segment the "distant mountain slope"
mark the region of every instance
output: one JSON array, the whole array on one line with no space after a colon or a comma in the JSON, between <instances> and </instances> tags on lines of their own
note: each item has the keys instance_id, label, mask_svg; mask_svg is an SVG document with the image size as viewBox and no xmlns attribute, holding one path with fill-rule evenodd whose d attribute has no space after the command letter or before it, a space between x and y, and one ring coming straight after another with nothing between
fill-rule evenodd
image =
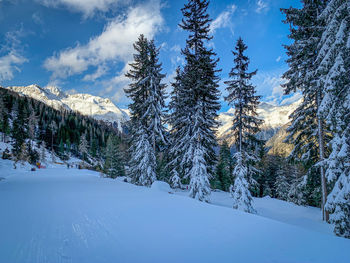
<instances>
[{"instance_id":1,"label":"distant mountain slope","mask_svg":"<svg viewBox=\"0 0 350 263\"><path fill-rule=\"evenodd\" d=\"M286 143L284 143L285 138L287 137L287 133L286 129L288 128L289 124L288 122L287 124L283 125L265 144L269 149L268 153L272 155L276 155L280 156L287 157L293 149L293 145Z\"/></svg>"},{"instance_id":2,"label":"distant mountain slope","mask_svg":"<svg viewBox=\"0 0 350 263\"><path fill-rule=\"evenodd\" d=\"M288 105L276 106L264 102L260 104L257 111L259 118L263 119L264 123L262 127L261 126L262 130L259 135L262 139L268 140L274 136L282 126L286 125L289 121L289 116L296 108L301 102L301 100L300 100ZM217 135L220 140L226 139L231 145L234 141L230 134L230 129L232 126L232 122L234 111L233 107L226 112L219 114L219 118L220 126Z\"/></svg>"},{"instance_id":3,"label":"distant mountain slope","mask_svg":"<svg viewBox=\"0 0 350 263\"><path fill-rule=\"evenodd\" d=\"M93 117L94 119L112 123L117 123L119 129L121 130L122 124L129 119L128 114L113 103L111 100L88 94L67 94L56 87L50 86L43 88L37 85L31 85L27 86L18 86L8 87L6 88L20 94L28 96L43 102L48 105L56 109L63 108L74 111L84 115Z\"/></svg>"}]
</instances>

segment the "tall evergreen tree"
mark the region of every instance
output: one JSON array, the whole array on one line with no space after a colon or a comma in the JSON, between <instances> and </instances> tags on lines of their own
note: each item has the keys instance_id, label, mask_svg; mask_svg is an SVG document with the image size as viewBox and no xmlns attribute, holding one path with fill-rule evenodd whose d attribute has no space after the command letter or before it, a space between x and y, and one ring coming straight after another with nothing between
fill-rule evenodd
<instances>
[{"instance_id":1,"label":"tall evergreen tree","mask_svg":"<svg viewBox=\"0 0 350 263\"><path fill-rule=\"evenodd\" d=\"M190 181L190 196L201 201L209 201L210 191L209 178L214 175L214 166L216 159L214 148L216 145L215 134L215 130L218 125L216 119L218 111L220 107L218 100L219 93L218 88L218 79L216 67L218 60L214 58L215 54L212 49L209 49L204 45L213 38L209 34L211 20L207 12L209 2L206 0L189 0L182 10L183 18L180 27L189 33L186 46L181 52L185 57L185 65L178 77L180 82L176 83L178 89L176 96L172 96L178 101L173 101L171 109L175 119L172 134L173 135L171 152L177 155L178 164L177 171ZM182 112L173 111L177 109L181 108ZM174 133L178 131L181 138Z\"/></svg>"},{"instance_id":2,"label":"tall evergreen tree","mask_svg":"<svg viewBox=\"0 0 350 263\"><path fill-rule=\"evenodd\" d=\"M53 119L50 124L51 140L51 156L52 162L55 162L55 158L54 143L54 136L58 127L57 126L56 122Z\"/></svg>"},{"instance_id":3,"label":"tall evergreen tree","mask_svg":"<svg viewBox=\"0 0 350 263\"><path fill-rule=\"evenodd\" d=\"M47 162L46 155L46 146L45 141L42 141L40 147L40 160L41 164L45 164Z\"/></svg>"},{"instance_id":4,"label":"tall evergreen tree","mask_svg":"<svg viewBox=\"0 0 350 263\"><path fill-rule=\"evenodd\" d=\"M30 140L33 141L31 142L30 143L32 149L32 143L34 140L36 137L37 122L37 118L35 113L35 109L32 106L30 102L29 104L29 109L28 126L28 135Z\"/></svg>"},{"instance_id":5,"label":"tall evergreen tree","mask_svg":"<svg viewBox=\"0 0 350 263\"><path fill-rule=\"evenodd\" d=\"M184 136L186 131L186 127L184 124L188 122L187 108L183 108L187 106L182 103L182 98L186 98L187 90L184 89L181 83L182 76L182 72L179 66L176 70L175 81L171 84L173 88L171 92L171 99L168 107L170 111L167 121L171 128L169 142L170 146L168 150L169 160L167 166L170 172L170 178L169 182L172 188L181 188L182 184L181 179L183 176L184 169L181 169L181 160L184 150L183 146L184 141L182 140ZM178 146L181 142L182 146Z\"/></svg>"},{"instance_id":6,"label":"tall evergreen tree","mask_svg":"<svg viewBox=\"0 0 350 263\"><path fill-rule=\"evenodd\" d=\"M283 163L281 163L278 170L277 171L277 175L276 179L275 184L276 197L282 200L287 201L290 188L290 185L288 171L286 165Z\"/></svg>"},{"instance_id":7,"label":"tall evergreen tree","mask_svg":"<svg viewBox=\"0 0 350 263\"><path fill-rule=\"evenodd\" d=\"M156 178L156 170L157 166L156 159L156 143L161 142L165 143L164 114L163 110L164 106L165 93L165 85L161 83L164 76L161 72L161 65L158 61L158 57L159 51L155 46L153 41L148 41L142 34L133 46L137 53L134 56L134 62L130 64L131 69L126 75L132 82L125 91L132 100L132 102L129 106L131 114L131 156L129 174L132 178L133 182L140 185L151 185Z\"/></svg>"},{"instance_id":8,"label":"tall evergreen tree","mask_svg":"<svg viewBox=\"0 0 350 263\"><path fill-rule=\"evenodd\" d=\"M317 64L318 67L316 73L321 83L324 87L324 94L322 102L319 109L319 112L330 127L333 137L330 143L331 147L331 152L329 156L323 163L327 169L326 174L326 179L334 185L333 189L329 195L326 205L326 209L331 213L330 220L335 226L334 231L337 235L350 238L350 55L350 1L330 0L325 8L319 17L319 21L324 21L323 32L321 39L318 45Z\"/></svg>"},{"instance_id":9,"label":"tall evergreen tree","mask_svg":"<svg viewBox=\"0 0 350 263\"><path fill-rule=\"evenodd\" d=\"M156 144L166 144L166 134L164 125L165 119L165 115L164 111L165 105L165 92L166 84L162 83L162 81L165 76L166 75L161 73L162 69L162 65L159 61L159 49L155 47L154 40L150 40L148 44L148 56L149 64L147 68L147 80L149 87L147 87L148 91L148 96L144 106L146 109L145 114L148 119L147 123L148 131L152 146L156 152Z\"/></svg>"},{"instance_id":10,"label":"tall evergreen tree","mask_svg":"<svg viewBox=\"0 0 350 263\"><path fill-rule=\"evenodd\" d=\"M324 94L324 90L317 74L317 55L319 51L318 44L321 39L323 21L319 20L319 15L323 9L325 1L319 0L303 0L303 5L301 9L291 8L281 10L287 16L284 22L290 24L290 29L291 33L288 37L294 41L291 45L284 47L287 49L289 70L284 73L283 78L289 80L283 85L285 94L289 94L297 90L301 91L303 97L303 101L299 107L291 114L292 124L288 129L289 135L285 141L294 144L294 149L291 154L293 158L311 163L313 165L323 161L326 156L326 146L325 142L330 141L327 137L325 121L319 110ZM322 194L321 207L324 220L328 220L328 214L324 208L326 201L327 193L325 173L324 165L319 165Z\"/></svg>"},{"instance_id":11,"label":"tall evergreen tree","mask_svg":"<svg viewBox=\"0 0 350 263\"><path fill-rule=\"evenodd\" d=\"M2 133L2 140L3 142L7 142L7 137L10 133L11 129L10 130L9 115L9 111L6 104L6 98L4 95L2 98L1 96L1 100L0 104L3 106L0 105L1 109L0 124L0 129Z\"/></svg>"},{"instance_id":12,"label":"tall evergreen tree","mask_svg":"<svg viewBox=\"0 0 350 263\"><path fill-rule=\"evenodd\" d=\"M23 142L20 148L19 154L16 157L16 162L19 161L20 161L23 166L26 162L30 161L29 160L28 149L26 144L27 143Z\"/></svg>"},{"instance_id":13,"label":"tall evergreen tree","mask_svg":"<svg viewBox=\"0 0 350 263\"><path fill-rule=\"evenodd\" d=\"M149 186L157 179L156 172L156 159L155 152L150 142L147 132L139 121L139 128L134 131L131 144L131 158L129 162L129 168L128 172L131 178L131 182L137 185Z\"/></svg>"},{"instance_id":14,"label":"tall evergreen tree","mask_svg":"<svg viewBox=\"0 0 350 263\"><path fill-rule=\"evenodd\" d=\"M258 71L248 72L249 58L243 54L247 48L242 39L239 38L233 52L234 56L234 66L229 74L230 80L224 82L227 86L228 96L224 99L235 108L232 130L236 143L237 152L234 156L236 160L236 166L233 171L234 185L231 189L233 191L237 191L237 193L233 192L232 196L234 199L234 207L249 212L254 212L251 202L252 199L249 190L249 179L248 168L250 163L255 161L257 157L252 146L258 142L258 139L254 135L260 130L259 127L263 121L257 118L257 114L256 110L259 103L260 96L256 95L255 87L251 83L251 79Z\"/></svg>"},{"instance_id":15,"label":"tall evergreen tree","mask_svg":"<svg viewBox=\"0 0 350 263\"><path fill-rule=\"evenodd\" d=\"M26 118L26 113L24 107L24 103L20 103L20 105L16 100L13 105L12 111L11 113L13 122L12 125L12 132L13 142L12 144L13 148L12 150L14 154L18 158L21 153L21 150L24 143L25 145L25 141L27 138L26 126L27 127L25 120Z\"/></svg>"},{"instance_id":16,"label":"tall evergreen tree","mask_svg":"<svg viewBox=\"0 0 350 263\"><path fill-rule=\"evenodd\" d=\"M243 156L241 152L237 152L234 156L235 160L236 160L236 164L233 171L233 175L235 179L234 184L230 186L231 197L233 198L233 208L246 212L251 213L257 213L252 204L253 202L249 189L249 184L247 178L247 168L244 164Z\"/></svg>"},{"instance_id":17,"label":"tall evergreen tree","mask_svg":"<svg viewBox=\"0 0 350 263\"><path fill-rule=\"evenodd\" d=\"M79 151L82 157L84 163L85 159L86 161L88 150L88 143L86 137L86 131L85 133L81 135L80 140L79 147Z\"/></svg>"}]
</instances>

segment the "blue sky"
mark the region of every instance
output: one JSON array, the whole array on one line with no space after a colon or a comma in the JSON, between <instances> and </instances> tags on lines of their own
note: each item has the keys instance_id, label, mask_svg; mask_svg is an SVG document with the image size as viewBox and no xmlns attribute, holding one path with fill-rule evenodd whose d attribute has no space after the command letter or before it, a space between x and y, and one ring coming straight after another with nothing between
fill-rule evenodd
<instances>
[{"instance_id":1,"label":"blue sky","mask_svg":"<svg viewBox=\"0 0 350 263\"><path fill-rule=\"evenodd\" d=\"M132 44L141 32L149 38L154 38L157 44L161 48L160 59L167 77L165 81L169 83L174 75L175 68L184 62L179 50L185 45L186 33L179 29L178 24L182 19L181 10L186 0L56 0L0 0L0 86L40 84L40 86L55 85L66 91L92 94L110 98L118 105L125 108L129 102L122 89L128 83L124 75L132 58L133 51ZM253 80L259 95L263 95L263 101L282 104L295 100L298 96L285 97L280 86L282 73L287 69L285 51L282 45L290 43L287 37L289 26L282 23L283 17L280 11L280 7L300 7L300 0L212 0L209 7L209 14L213 20L211 32L214 38L210 44L220 59L219 68L222 69L220 89L225 96L225 86L221 83L226 79L233 64L233 56L231 51L240 35L248 46L247 54L251 59L250 70L258 69L258 74ZM228 106L221 97L222 111L228 110Z\"/></svg>"}]
</instances>

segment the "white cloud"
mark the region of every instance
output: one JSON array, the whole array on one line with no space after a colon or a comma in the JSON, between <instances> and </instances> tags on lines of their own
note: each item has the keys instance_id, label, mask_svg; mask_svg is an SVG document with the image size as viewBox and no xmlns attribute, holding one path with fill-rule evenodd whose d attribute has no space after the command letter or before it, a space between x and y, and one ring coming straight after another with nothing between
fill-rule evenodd
<instances>
[{"instance_id":1,"label":"white cloud","mask_svg":"<svg viewBox=\"0 0 350 263\"><path fill-rule=\"evenodd\" d=\"M48 7L55 7L53 8L65 7L69 10L83 13L85 17L89 17L93 15L97 12L106 12L110 10L118 5L122 4L126 4L130 2L129 0L38 0L36 1Z\"/></svg>"},{"instance_id":2,"label":"white cloud","mask_svg":"<svg viewBox=\"0 0 350 263\"><path fill-rule=\"evenodd\" d=\"M86 71L91 67L97 67L95 77L101 77L104 73L102 69L98 69L99 66L109 62L127 62L132 60L133 48L133 44L139 35L142 34L152 39L156 33L160 31L163 25L163 19L160 10L160 3L157 1L151 1L146 4L140 5L129 9L126 14L118 16L106 25L102 33L98 36L91 38L89 42L85 45L78 44L76 47L63 50L49 58L44 62L44 66L47 70L52 71L52 78L65 78L72 75L80 74ZM93 79L93 74L85 76L86 79Z\"/></svg>"},{"instance_id":3,"label":"white cloud","mask_svg":"<svg viewBox=\"0 0 350 263\"><path fill-rule=\"evenodd\" d=\"M283 88L281 85L286 81L280 76L267 76L262 84L272 89L272 94L268 97L267 98L268 101L275 104L279 104L284 94Z\"/></svg>"},{"instance_id":4,"label":"white cloud","mask_svg":"<svg viewBox=\"0 0 350 263\"><path fill-rule=\"evenodd\" d=\"M258 74L253 78L253 82L257 89L257 93L263 97L263 101L276 105L280 104L282 100L286 98L283 88L281 85L287 81L282 77L283 71L283 69L276 69L278 70L274 70L265 72L259 72L258 70Z\"/></svg>"},{"instance_id":5,"label":"white cloud","mask_svg":"<svg viewBox=\"0 0 350 263\"><path fill-rule=\"evenodd\" d=\"M276 58L276 62L280 62L281 58L281 56L279 56Z\"/></svg>"},{"instance_id":6,"label":"white cloud","mask_svg":"<svg viewBox=\"0 0 350 263\"><path fill-rule=\"evenodd\" d=\"M97 68L97 69L94 73L85 75L83 79L83 81L94 81L102 76L106 73L107 73L108 69L105 65L99 65Z\"/></svg>"},{"instance_id":7,"label":"white cloud","mask_svg":"<svg viewBox=\"0 0 350 263\"><path fill-rule=\"evenodd\" d=\"M170 50L174 52L179 52L177 53L181 52L181 48L180 45L176 44L177 45L172 46Z\"/></svg>"},{"instance_id":8,"label":"white cloud","mask_svg":"<svg viewBox=\"0 0 350 263\"><path fill-rule=\"evenodd\" d=\"M269 7L268 3L262 0L258 0L257 2L257 6L255 10L256 12L260 14L261 13L267 12L269 8Z\"/></svg>"},{"instance_id":9,"label":"white cloud","mask_svg":"<svg viewBox=\"0 0 350 263\"><path fill-rule=\"evenodd\" d=\"M221 28L230 27L232 28L231 18L233 14L236 10L237 9L236 5L230 5L228 9L219 14L219 16L211 23L210 28L211 33L214 34L217 29Z\"/></svg>"},{"instance_id":10,"label":"white cloud","mask_svg":"<svg viewBox=\"0 0 350 263\"><path fill-rule=\"evenodd\" d=\"M302 98L302 94L298 92L299 93L296 93L289 97L282 100L280 104L281 105L288 105L293 103L301 99Z\"/></svg>"},{"instance_id":11,"label":"white cloud","mask_svg":"<svg viewBox=\"0 0 350 263\"><path fill-rule=\"evenodd\" d=\"M18 30L12 31L5 33L5 38L4 45L0 49L0 60L0 81L9 80L13 79L15 72L21 72L19 65L29 61L22 55L23 51L23 46L21 43L20 38L25 36L26 34L23 29L23 26Z\"/></svg>"},{"instance_id":12,"label":"white cloud","mask_svg":"<svg viewBox=\"0 0 350 263\"><path fill-rule=\"evenodd\" d=\"M18 66L28 61L27 59L20 54L15 50L11 50L8 54L1 57L0 58L0 81L13 79L14 75L15 70L16 71L20 72L20 68Z\"/></svg>"},{"instance_id":13,"label":"white cloud","mask_svg":"<svg viewBox=\"0 0 350 263\"><path fill-rule=\"evenodd\" d=\"M35 23L39 25L42 25L44 23L39 13L37 12L36 12L32 14L32 18L34 22Z\"/></svg>"},{"instance_id":14,"label":"white cloud","mask_svg":"<svg viewBox=\"0 0 350 263\"><path fill-rule=\"evenodd\" d=\"M122 70L114 77L113 78L101 81L101 85L105 88L99 93L100 96L104 96L109 93L112 93L110 97L115 101L119 103L120 104L127 104L129 101L124 92L124 88L128 86L129 82L129 80L125 75L130 69L129 65L132 61L127 61L129 62L126 62Z\"/></svg>"}]
</instances>

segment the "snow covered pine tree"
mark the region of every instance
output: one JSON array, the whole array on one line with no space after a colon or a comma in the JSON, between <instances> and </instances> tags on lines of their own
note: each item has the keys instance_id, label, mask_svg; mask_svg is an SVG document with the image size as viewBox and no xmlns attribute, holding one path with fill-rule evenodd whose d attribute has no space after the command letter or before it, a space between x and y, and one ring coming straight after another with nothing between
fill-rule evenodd
<instances>
[{"instance_id":1,"label":"snow covered pine tree","mask_svg":"<svg viewBox=\"0 0 350 263\"><path fill-rule=\"evenodd\" d=\"M209 1L205 0L189 0L182 10L184 18L179 26L184 30L188 31L189 35L182 53L185 57L185 66L181 72L178 71L176 82L176 96L172 96L173 100L171 106L173 116L172 123L172 143L170 153L175 154L176 163L178 163L177 172L190 180L190 197L203 201L209 202L211 190L210 189L209 179L214 173L215 155L214 146L216 146L215 133L217 112L220 108L218 101L219 92L218 89L218 79L216 67L218 59L212 58L216 55L212 50L206 48L205 43L212 39L209 35L211 21L207 12ZM181 108L181 112L175 110ZM176 173L172 175L177 177Z\"/></svg>"},{"instance_id":2,"label":"snow covered pine tree","mask_svg":"<svg viewBox=\"0 0 350 263\"><path fill-rule=\"evenodd\" d=\"M225 81L229 95L224 99L235 108L232 130L237 146L237 151L234 156L236 163L233 171L234 185L230 187L231 195L233 198L233 208L252 213L256 212L252 204L252 198L249 190L248 175L248 162L255 159L256 157L250 146L255 143L255 134L260 130L259 127L263 121L257 118L257 114L256 109L259 103L260 96L255 95L255 88L250 82L251 78L255 75L257 71L255 71L248 73L249 58L243 54L247 48L242 39L239 37L234 51L232 52L235 56L234 61L235 66L230 70L229 77L233 80Z\"/></svg>"},{"instance_id":3,"label":"snow covered pine tree","mask_svg":"<svg viewBox=\"0 0 350 263\"><path fill-rule=\"evenodd\" d=\"M83 134L82 134L80 138L79 149L80 154L82 155L83 163L84 165L84 161L87 159L88 147L88 143L86 137L86 132Z\"/></svg>"},{"instance_id":4,"label":"snow covered pine tree","mask_svg":"<svg viewBox=\"0 0 350 263\"><path fill-rule=\"evenodd\" d=\"M319 114L323 116L329 126L333 136L331 143L331 152L329 156L322 165L326 167L326 177L329 182L335 183L332 191L328 196L326 206L326 210L330 212L330 222L335 225L334 232L338 235L350 238L350 55L350 1L332 0L327 2L327 5L318 18L323 27L321 40L318 45L319 50L316 63L318 67L316 72L324 89L324 95L319 110Z\"/></svg>"},{"instance_id":5,"label":"snow covered pine tree","mask_svg":"<svg viewBox=\"0 0 350 263\"><path fill-rule=\"evenodd\" d=\"M125 174L122 159L121 153L117 139L118 138L114 135L110 135L107 140L106 149L105 163L104 168L104 172L110 177L114 179L115 178L119 176L124 176Z\"/></svg>"},{"instance_id":6,"label":"snow covered pine tree","mask_svg":"<svg viewBox=\"0 0 350 263\"><path fill-rule=\"evenodd\" d=\"M131 70L125 75L132 81L125 90L126 94L133 100L129 106L131 117L131 159L129 163L129 169L128 173L131 178L133 183L140 185L150 186L156 179L156 170L157 166L156 157L156 143L160 141L165 142L165 130L163 125L164 119L164 115L163 110L165 93L164 95L165 85L160 83L165 76L161 73L161 65L158 61L158 50L155 46L153 41L148 41L142 34L133 46L137 53L134 56L134 62L130 64Z\"/></svg>"},{"instance_id":7,"label":"snow covered pine tree","mask_svg":"<svg viewBox=\"0 0 350 263\"><path fill-rule=\"evenodd\" d=\"M293 144L294 148L290 157L304 162L309 165L316 165L324 160L325 156L326 145L329 140L325 131L326 124L323 117L318 110L324 94L323 88L316 73L317 65L318 44L321 40L322 29L318 16L324 8L324 1L316 0L304 0L303 5L301 9L292 8L286 9L281 9L286 16L284 23L290 24L290 29L291 33L288 37L294 41L291 45L284 47L287 49L289 70L283 74L283 78L288 80L283 86L285 94L289 94L297 90L301 91L303 98L302 102L295 111L291 114L292 124L287 130L289 133L286 142ZM327 194L324 165L319 165L319 169L322 195L321 206L324 220L328 220L328 214L324 208L326 202Z\"/></svg>"}]
</instances>

